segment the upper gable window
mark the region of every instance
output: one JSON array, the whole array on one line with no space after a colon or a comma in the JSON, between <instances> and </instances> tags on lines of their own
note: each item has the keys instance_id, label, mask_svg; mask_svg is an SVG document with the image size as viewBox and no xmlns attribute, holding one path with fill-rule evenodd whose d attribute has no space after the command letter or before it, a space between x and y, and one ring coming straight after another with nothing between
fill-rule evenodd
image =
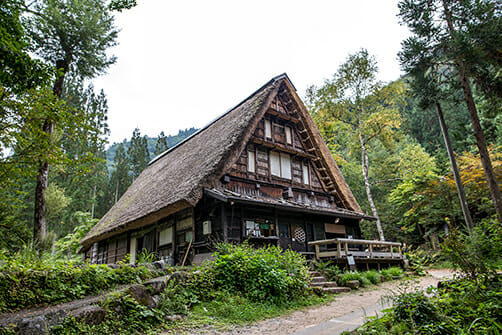
<instances>
[{"instance_id":1,"label":"upper gable window","mask_svg":"<svg viewBox=\"0 0 502 335\"><path fill-rule=\"evenodd\" d=\"M275 151L271 151L270 154L270 170L271 174L277 176L281 176L280 159L280 155L279 153Z\"/></svg>"},{"instance_id":2,"label":"upper gable window","mask_svg":"<svg viewBox=\"0 0 502 335\"><path fill-rule=\"evenodd\" d=\"M305 185L309 185L310 183L309 173L309 169L308 164L304 162L302 165L302 168L303 182Z\"/></svg>"},{"instance_id":3,"label":"upper gable window","mask_svg":"<svg viewBox=\"0 0 502 335\"><path fill-rule=\"evenodd\" d=\"M290 156L289 154L281 153L280 152L281 171L281 177L288 179L291 179L291 163Z\"/></svg>"},{"instance_id":4,"label":"upper gable window","mask_svg":"<svg viewBox=\"0 0 502 335\"><path fill-rule=\"evenodd\" d=\"M276 152L277 151L270 151L270 171L272 175L280 177L287 179L291 179L291 159L289 154Z\"/></svg>"},{"instance_id":5,"label":"upper gable window","mask_svg":"<svg viewBox=\"0 0 502 335\"><path fill-rule=\"evenodd\" d=\"M255 171L255 161L256 163L255 157L255 153L254 151L248 150L248 172L250 172L254 173Z\"/></svg>"},{"instance_id":6,"label":"upper gable window","mask_svg":"<svg viewBox=\"0 0 502 335\"><path fill-rule=\"evenodd\" d=\"M265 122L265 138L272 138L272 130L271 121L266 119Z\"/></svg>"},{"instance_id":7,"label":"upper gable window","mask_svg":"<svg viewBox=\"0 0 502 335\"><path fill-rule=\"evenodd\" d=\"M285 125L285 129L286 143L288 144L292 144L292 132L290 127L286 126Z\"/></svg>"}]
</instances>

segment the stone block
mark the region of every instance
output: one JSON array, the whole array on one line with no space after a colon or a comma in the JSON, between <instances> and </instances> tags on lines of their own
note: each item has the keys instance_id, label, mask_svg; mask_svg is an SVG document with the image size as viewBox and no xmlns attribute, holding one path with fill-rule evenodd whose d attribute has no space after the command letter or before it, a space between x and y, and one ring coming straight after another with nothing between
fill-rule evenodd
<instances>
[{"instance_id":1,"label":"stone block","mask_svg":"<svg viewBox=\"0 0 502 335\"><path fill-rule=\"evenodd\" d=\"M155 302L148 292L146 288L142 285L133 285L135 286L131 286L128 290L128 293L140 304L149 308L153 308L156 306Z\"/></svg>"},{"instance_id":2,"label":"stone block","mask_svg":"<svg viewBox=\"0 0 502 335\"><path fill-rule=\"evenodd\" d=\"M356 289L360 287L360 283L359 280L351 280L353 281L348 281L345 283L345 287L346 286L352 289Z\"/></svg>"},{"instance_id":3,"label":"stone block","mask_svg":"<svg viewBox=\"0 0 502 335\"><path fill-rule=\"evenodd\" d=\"M85 306L77 309L70 312L70 315L74 317L77 321L84 322L89 325L97 325L101 323L104 319L106 315L107 311L99 306L92 305L90 306Z\"/></svg>"}]
</instances>

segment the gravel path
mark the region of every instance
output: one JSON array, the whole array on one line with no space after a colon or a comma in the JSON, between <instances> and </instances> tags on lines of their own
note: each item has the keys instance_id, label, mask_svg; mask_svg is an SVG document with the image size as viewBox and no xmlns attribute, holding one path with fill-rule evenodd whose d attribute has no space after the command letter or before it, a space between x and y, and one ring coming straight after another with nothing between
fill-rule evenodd
<instances>
[{"instance_id":1,"label":"gravel path","mask_svg":"<svg viewBox=\"0 0 502 335\"><path fill-rule=\"evenodd\" d=\"M234 334L264 335L309 334L321 334L320 329L324 329L324 323L340 323L349 318L351 313L360 314L363 316L358 324L352 324L353 329L362 324L367 311L373 311L381 308L381 304L385 302L385 298L399 292L413 290L423 289L431 285L435 286L440 279L450 278L453 274L448 270L430 270L428 275L417 279L413 281L398 281L386 282L377 286L341 294L337 296L334 301L327 305L308 308L294 312L288 315L265 320L249 325L241 327L235 327L231 330L223 332L209 329L198 331L199 334L229 335ZM325 334L337 334L337 332L329 331Z\"/></svg>"}]
</instances>

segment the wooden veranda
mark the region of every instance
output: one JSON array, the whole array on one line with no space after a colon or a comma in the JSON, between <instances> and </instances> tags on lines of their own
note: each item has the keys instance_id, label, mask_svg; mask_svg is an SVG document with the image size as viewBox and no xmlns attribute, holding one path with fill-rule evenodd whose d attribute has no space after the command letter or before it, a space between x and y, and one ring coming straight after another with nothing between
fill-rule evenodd
<instances>
[{"instance_id":1,"label":"wooden veranda","mask_svg":"<svg viewBox=\"0 0 502 335\"><path fill-rule=\"evenodd\" d=\"M332 239L320 240L308 242L309 246L315 246L315 259L325 261L329 260L341 265L349 265L348 261L352 256L356 266L365 265L368 270L371 264L375 264L380 269L381 265L402 265L404 258L402 252L402 247L401 243L397 242L370 240L355 239L339 238Z\"/></svg>"}]
</instances>

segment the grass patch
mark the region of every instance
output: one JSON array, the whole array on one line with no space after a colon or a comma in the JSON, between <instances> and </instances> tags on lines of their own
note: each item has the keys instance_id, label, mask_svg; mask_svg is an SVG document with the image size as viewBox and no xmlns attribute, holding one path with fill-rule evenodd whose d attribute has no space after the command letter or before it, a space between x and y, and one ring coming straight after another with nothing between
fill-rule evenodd
<instances>
[{"instance_id":1,"label":"grass patch","mask_svg":"<svg viewBox=\"0 0 502 335\"><path fill-rule=\"evenodd\" d=\"M232 295L226 292L219 292L212 301L200 304L194 307L190 316L207 317L217 320L224 324L243 324L281 315L289 311L293 311L304 307L323 304L333 300L331 296L320 297L313 295L302 297L296 300L292 300L279 304L269 301L259 302L255 302L245 297L241 296Z\"/></svg>"}]
</instances>

